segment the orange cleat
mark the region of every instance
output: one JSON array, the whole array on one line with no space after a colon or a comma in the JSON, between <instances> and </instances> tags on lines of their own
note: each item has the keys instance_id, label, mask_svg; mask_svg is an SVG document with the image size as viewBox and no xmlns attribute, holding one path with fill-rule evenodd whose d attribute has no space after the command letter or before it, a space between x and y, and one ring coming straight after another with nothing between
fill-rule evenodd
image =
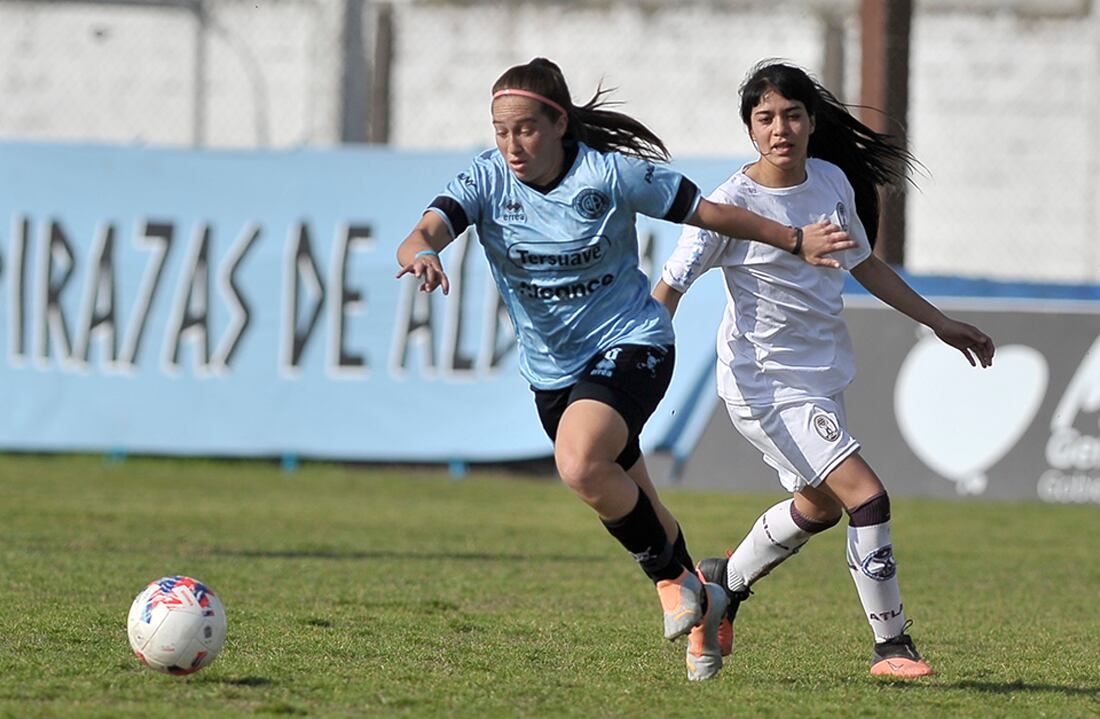
<instances>
[{"instance_id":1,"label":"orange cleat","mask_svg":"<svg viewBox=\"0 0 1100 719\"><path fill-rule=\"evenodd\" d=\"M750 593L748 589L737 592L732 592L727 588L726 577L728 559L714 558L707 558L700 561L696 567L697 574L705 582L716 584L724 589L728 602L728 606L718 629L718 637L722 656L730 656L732 652L733 638L732 624L735 618L741 602L747 599Z\"/></svg>"},{"instance_id":2,"label":"orange cleat","mask_svg":"<svg viewBox=\"0 0 1100 719\"><path fill-rule=\"evenodd\" d=\"M689 680L698 681L710 679L717 675L723 664L721 643L719 634L720 626L724 623L729 626L726 616L727 598L726 593L721 586L707 582L704 586L707 599L707 607L702 621L691 629L686 654L686 661Z\"/></svg>"},{"instance_id":3,"label":"orange cleat","mask_svg":"<svg viewBox=\"0 0 1100 719\"><path fill-rule=\"evenodd\" d=\"M695 574L685 569L675 580L659 580L656 585L664 616L664 637L669 640L673 640L690 632L692 628L702 620L704 615L703 602L703 584Z\"/></svg>"}]
</instances>

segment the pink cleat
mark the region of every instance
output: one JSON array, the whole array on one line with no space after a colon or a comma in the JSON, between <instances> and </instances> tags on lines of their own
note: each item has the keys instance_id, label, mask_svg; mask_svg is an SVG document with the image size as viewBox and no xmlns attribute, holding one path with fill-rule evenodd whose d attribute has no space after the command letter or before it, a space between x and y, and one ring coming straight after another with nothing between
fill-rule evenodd
<instances>
[{"instance_id":1,"label":"pink cleat","mask_svg":"<svg viewBox=\"0 0 1100 719\"><path fill-rule=\"evenodd\" d=\"M871 662L870 674L878 676L890 676L904 678L913 678L934 675L934 671L916 650L911 638L908 634L903 634L875 645Z\"/></svg>"}]
</instances>

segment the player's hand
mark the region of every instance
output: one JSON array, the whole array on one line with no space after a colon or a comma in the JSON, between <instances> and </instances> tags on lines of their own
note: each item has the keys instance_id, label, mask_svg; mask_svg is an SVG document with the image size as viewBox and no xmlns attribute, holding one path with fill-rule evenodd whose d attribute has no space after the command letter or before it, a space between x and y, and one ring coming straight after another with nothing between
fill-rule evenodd
<instances>
[{"instance_id":1,"label":"player's hand","mask_svg":"<svg viewBox=\"0 0 1100 719\"><path fill-rule=\"evenodd\" d=\"M948 318L947 317L940 327L932 328L938 338L947 344L959 350L967 359L972 366L977 366L976 360L983 368L991 366L995 350L993 340L974 326Z\"/></svg>"},{"instance_id":2,"label":"player's hand","mask_svg":"<svg viewBox=\"0 0 1100 719\"><path fill-rule=\"evenodd\" d=\"M857 247L855 241L851 240L846 231L826 220L822 220L816 223L802 227L803 237L802 249L800 254L806 262L812 265L841 269L841 263L837 259L827 256L833 253Z\"/></svg>"},{"instance_id":3,"label":"player's hand","mask_svg":"<svg viewBox=\"0 0 1100 719\"><path fill-rule=\"evenodd\" d=\"M422 292L431 292L441 285L444 295L449 294L449 280L443 269L438 255L423 255L414 259L412 263L405 265L394 277L398 279L409 273L423 281L418 289Z\"/></svg>"}]
</instances>

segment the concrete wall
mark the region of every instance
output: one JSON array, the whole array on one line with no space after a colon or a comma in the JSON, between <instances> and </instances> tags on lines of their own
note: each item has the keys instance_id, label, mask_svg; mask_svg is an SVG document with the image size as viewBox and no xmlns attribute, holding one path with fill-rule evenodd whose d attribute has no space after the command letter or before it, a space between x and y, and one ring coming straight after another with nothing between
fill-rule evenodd
<instances>
[{"instance_id":1,"label":"concrete wall","mask_svg":"<svg viewBox=\"0 0 1100 719\"><path fill-rule=\"evenodd\" d=\"M915 272L1040 281L1100 283L1100 157L1098 117L1100 102L1100 22L1090 0L917 0L913 27L910 132L913 149L929 171L910 195L908 268ZM366 0L188 0L158 3L0 1L0 139L77 140L241 147L278 147L335 143L341 138L344 16L348 7L363 9L367 48L377 3ZM408 148L474 148L489 144L487 89L505 67L545 54L562 64L578 102L587 99L601 81L636 115L658 132L677 156L716 155L742 159L752 151L736 116L736 89L750 65L765 57L783 57L825 76L827 26L843 56L831 74L834 91L850 102L858 101L859 30L856 0L610 2L599 0L494 3L400 0L393 3L392 144Z\"/></svg>"},{"instance_id":2,"label":"concrete wall","mask_svg":"<svg viewBox=\"0 0 1100 719\"><path fill-rule=\"evenodd\" d=\"M221 0L206 3L203 15L194 11L195 2L119 5L90 2L20 2L0 2L0 83L5 99L0 105L0 139L103 141L191 146L256 147L332 143L339 138L342 3L317 0Z\"/></svg>"}]
</instances>

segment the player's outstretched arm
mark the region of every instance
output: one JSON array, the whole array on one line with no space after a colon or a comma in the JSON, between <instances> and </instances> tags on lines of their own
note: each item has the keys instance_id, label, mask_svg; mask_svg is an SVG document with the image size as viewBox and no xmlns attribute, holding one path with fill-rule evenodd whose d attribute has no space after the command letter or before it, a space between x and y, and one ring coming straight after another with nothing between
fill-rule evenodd
<instances>
[{"instance_id":1,"label":"player's outstretched arm","mask_svg":"<svg viewBox=\"0 0 1100 719\"><path fill-rule=\"evenodd\" d=\"M845 231L826 220L799 228L788 227L738 206L712 202L703 198L693 214L686 220L687 224L711 230L730 237L755 240L798 255L810 264L835 268L841 268L839 261L826 255L855 247L856 243L850 239Z\"/></svg>"},{"instance_id":2,"label":"player's outstretched arm","mask_svg":"<svg viewBox=\"0 0 1100 719\"><path fill-rule=\"evenodd\" d=\"M443 269L438 253L452 241L450 230L442 218L434 212L429 211L424 213L417 225L399 246L397 250L397 260L402 269L395 275L397 279L409 273L423 280L419 291L430 292L441 286L444 294L449 293L449 280Z\"/></svg>"},{"instance_id":3,"label":"player's outstretched arm","mask_svg":"<svg viewBox=\"0 0 1100 719\"><path fill-rule=\"evenodd\" d=\"M959 350L972 366L991 367L995 349L992 339L972 325L954 320L945 315L916 292L886 264L873 255L852 269L851 274L863 286L882 301L916 321L928 327L945 343Z\"/></svg>"}]
</instances>

